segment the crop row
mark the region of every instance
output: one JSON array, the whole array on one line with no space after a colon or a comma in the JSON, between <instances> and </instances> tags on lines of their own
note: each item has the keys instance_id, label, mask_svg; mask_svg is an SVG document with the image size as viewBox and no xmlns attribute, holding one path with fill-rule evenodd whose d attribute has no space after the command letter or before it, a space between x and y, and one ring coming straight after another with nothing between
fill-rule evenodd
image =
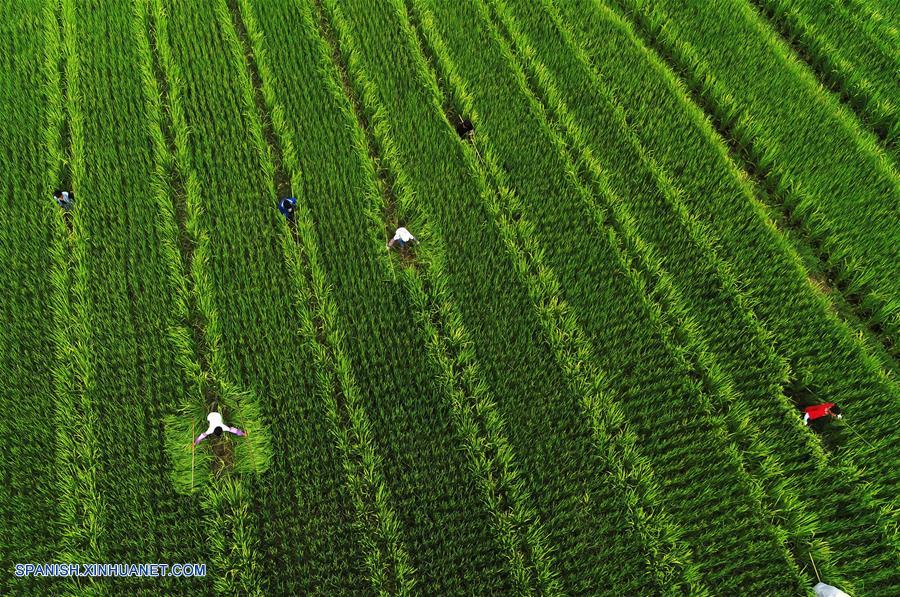
<instances>
[{"instance_id":1,"label":"crop row","mask_svg":"<svg viewBox=\"0 0 900 597\"><path fill-rule=\"evenodd\" d=\"M51 229L51 306L55 360L51 370L55 393L54 434L56 442L54 465L57 469L56 482L59 513L56 520L58 535L57 552L61 559L97 558L100 554L99 536L102 530L102 503L96 487L95 472L98 465L97 444L93 431L96 424L94 414L81 399L91 372L85 353L77 348L87 329L80 307L83 302L81 286L75 284L76 243L77 231L72 232L77 219L67 220L57 211L49 222ZM58 184L71 185L72 177L70 162L74 163L68 119L70 108L68 76L74 69L69 42L71 35L65 36L61 2L46 4L44 16L45 98L47 102L43 134L44 164L45 171L41 191L46 194ZM71 433L74 429L80 430L78 435Z\"/></svg>"},{"instance_id":2,"label":"crop row","mask_svg":"<svg viewBox=\"0 0 900 597\"><path fill-rule=\"evenodd\" d=\"M292 225L283 224L283 245L292 277L299 290L299 301L309 306L309 315L303 317L301 327L313 354L332 424L338 431L340 449L345 456L343 464L356 514L359 547L364 550L364 560L357 565L357 574L367 571L369 584L379 592L409 593L414 580L391 494L385 483L371 425L362 404L359 386L345 345L337 309L319 253L318 241L310 210L305 203L299 203ZM267 123L266 134L276 165L276 178L290 183L292 189L304 190L306 182L285 109L276 90L280 88L276 81L266 44L253 7L245 0L234 7L245 44L251 51L257 106ZM310 55L321 60L327 57L310 13L307 9L296 21L305 24L304 32ZM327 572L338 582L345 582L333 568ZM320 87L323 92L329 88L326 75Z\"/></svg>"},{"instance_id":3,"label":"crop row","mask_svg":"<svg viewBox=\"0 0 900 597\"><path fill-rule=\"evenodd\" d=\"M896 301L900 288L896 243L900 219L896 203L887 199L897 196L900 179L888 156L879 148L873 136L863 132L854 116L820 85L808 68L796 59L746 2L734 0L701 4L699 8L688 2L662 4L629 0L614 3L630 11L646 33L684 73L692 89L706 102L721 127L729 132L791 219L800 225L826 264L834 284L855 301L874 328L883 330L894 352L900 341L900 306ZM721 44L722 40L741 39L741 44Z\"/></svg>"},{"instance_id":4,"label":"crop row","mask_svg":"<svg viewBox=\"0 0 900 597\"><path fill-rule=\"evenodd\" d=\"M698 355L711 350L712 367L719 367L735 386L734 400L717 406L727 413L731 429L753 472L761 478L772 501L769 505L791 534L795 553L802 557L812 536L834 540L844 553L859 551L856 557L846 559L848 571L873 579L874 561L892 562L890 542L882 533L884 523L853 466L832 467L810 432L803 427L794 405L781 393L787 366L772 352L767 335L749 311L726 264L717 258L708 230L688 216L676 189L635 139L627 124L622 108L572 42L551 5L541 6L510 0L505 19L511 20L514 14L520 26L515 35L520 44L532 39L535 48L524 47L523 54L540 57L544 64L531 57L536 76L565 126L569 143L585 152L584 161L600 160L626 204L612 205L627 240L630 227L653 246L681 295L678 310L689 313L700 333L692 341ZM807 487L834 487L829 497L810 500ZM854 524L831 520L837 510L853 514ZM831 559L821 549L815 553L821 570ZM810 458L816 463L814 484L810 484ZM867 533L868 539L860 542L860 533Z\"/></svg>"},{"instance_id":5,"label":"crop row","mask_svg":"<svg viewBox=\"0 0 900 597\"><path fill-rule=\"evenodd\" d=\"M810 435L802 432L797 417L781 396L778 387L758 388L754 394L754 380L741 371L746 367L752 371L753 355L763 356L764 349L752 335L746 338L746 346L736 338L729 342L731 328L714 326L708 329L707 337L711 340L727 370L733 372L746 408L752 409L753 418L776 445L783 476L795 479L793 492L809 505L806 509L817 514L816 536L826 539L839 556L844 574L876 584L878 576L872 571L879 570L885 580L893 574L895 554L890 537L890 516L880 511L882 504L872 498L872 492L851 459L837 467ZM632 73L638 68L649 74L647 58L632 44L621 25L607 16L578 14L571 22L590 28L594 39L616 39L617 52L608 56L616 63L597 63L604 69L604 81L609 82L622 99L632 96L644 100L650 84L635 83ZM654 125L669 124L671 119L686 117L687 107L670 99L670 105L656 114ZM781 304L787 316L803 302L809 303L811 289L805 285L797 285L795 292L804 292L808 295L794 295L791 302ZM583 115L581 120L588 132L614 120L599 114ZM659 251L667 250L667 258L677 257L682 251L671 251L671 246L680 247L681 243L669 243L658 245ZM690 263L677 261L670 269L677 278L683 268L692 268ZM740 210L717 214L719 222L738 216ZM782 245L783 255L770 251L773 256L789 263L788 249ZM644 231L651 239L653 234L652 221L642 217L636 221L652 226ZM702 307L702 296L695 296L691 307ZM711 240L722 249L729 245L711 235ZM752 199L747 195L745 208L752 214ZM691 282L685 279L681 285L689 295ZM775 248L779 237L766 230ZM602 146L613 147L608 138L603 138ZM616 67L625 57L628 67ZM758 215L757 227L763 229L763 220ZM676 229L667 225L667 234L671 235ZM753 308L767 307L762 303L754 303ZM762 246L766 235L754 243ZM865 533L868 539L859 541L860 533ZM630 121L635 122L637 114L629 114ZM836 518L834 512L844 512L844 516ZM692 147L704 147L695 140ZM712 137L705 140L708 150ZM602 142L597 139L592 146L596 147ZM722 163L723 175L728 164ZM635 131L640 135L641 129L636 126ZM654 100L662 96L657 91ZM652 135L641 136L652 140Z\"/></svg>"},{"instance_id":6,"label":"crop row","mask_svg":"<svg viewBox=\"0 0 900 597\"><path fill-rule=\"evenodd\" d=\"M617 97L629 98L626 116L643 144L683 192L681 196L689 212L706 225L716 241L717 252L733 269L750 305L793 370L788 390L801 405L832 400L852 410L853 427L870 443L890 450L889 429L879 411L896 396L896 387L843 322L830 312L827 300L815 292L797 254L767 219L764 211L754 198L752 186L729 159L724 142L717 136L700 110L689 101L685 89L659 59L642 45L629 25L608 8L600 4L587 11L575 11L565 4L559 4L562 13L574 27L576 36L594 65ZM831 445L843 445L841 460L850 460L873 471L871 476L890 488L892 474L878 454L858 438L839 428L830 429L824 439ZM617 40L615 53L599 42L611 37ZM636 78L631 75L636 69L644 75Z\"/></svg>"},{"instance_id":7,"label":"crop row","mask_svg":"<svg viewBox=\"0 0 900 597\"><path fill-rule=\"evenodd\" d=\"M0 503L0 536L4 537L0 558L0 569L10 571L16 561L51 561L60 535L55 525L58 510L54 464L56 455L55 430L56 395L48 369L57 365L52 301L40 293L51 286L53 263L50 251L56 215L46 197L43 142L45 122L44 31L44 11L42 2L21 2L0 5L0 70L6 74L0 91L0 116L5 124L0 133L0 194L7 199L0 204L0 261L16 266L0 269L0 309L6 316L0 328L0 371L4 380L0 395L4 415L0 430L5 443L0 460L0 482L6 490ZM0 593L36 589L24 580L13 580L7 571L0 583ZM43 590L52 589L40 579ZM59 76L58 64L54 64L55 74Z\"/></svg>"},{"instance_id":8,"label":"crop row","mask_svg":"<svg viewBox=\"0 0 900 597\"><path fill-rule=\"evenodd\" d=\"M789 2L782 0L754 0L754 3L799 50L821 79L843 97L847 97L854 108L883 141L895 161L900 155L900 104L897 99L900 92L900 80L896 74L900 69L900 54L897 49L897 38L890 35L884 23L854 12L849 6L820 0L802 0L798 2Z\"/></svg>"},{"instance_id":9,"label":"crop row","mask_svg":"<svg viewBox=\"0 0 900 597\"><path fill-rule=\"evenodd\" d=\"M622 396L637 432L642 436L655 471L667 477L663 484L689 481L690 476L667 470L651 439L670 421L673 425L685 422L663 414L656 420L642 417L647 410L633 401L638 394L651 395L650 389L662 381L658 372L666 371L675 390L670 406L697 425L686 424L679 441L691 438L693 446L720 443L723 438L720 417L709 412L708 399L718 399L721 388L710 388L708 394L692 386L693 367L683 356L653 313L659 308L646 300L644 283L630 269L638 265L622 252L615 235L610 233L604 243L596 243L596 230L604 231L608 216L591 195L569 175L553 177L554 172L571 173L573 168L537 109L521 91L524 76L505 63L515 60L507 48L497 42L496 61L476 60L466 51L463 40L453 33L452 23L465 21L491 31L488 15L451 10L438 1L438 23L445 23L445 37L456 50L457 70L466 75L476 111L483 115L479 132L489 134L494 147L505 161L509 184L513 185L537 225L535 237L545 248L546 261L559 275L564 295L568 297L594 346L600 366L608 372L619 372L632 365L630 353L643 355L630 376L612 381L611 387ZM685 506L662 499L682 525L702 573L712 585L722 580L710 573L715 557L728 557L725 536L704 535L705 527ZM715 458L695 457L696 472L708 465L727 475L721 484L734 484L734 492L729 496L721 495L719 501L730 499L736 510L749 506L748 514L757 510L756 490L740 469L740 461L730 454L713 465ZM760 561L782 571L786 580L792 575L785 562L777 563L784 552L770 546L771 555L759 551ZM642 325L634 325L625 333L608 324L614 322L646 322ZM596 298L610 292L608 300L596 305ZM491 111L489 107L503 104L505 111ZM551 208L542 197L556 197ZM722 520L721 532L732 525ZM528 152L526 144L540 148ZM591 267L591 274L585 275L584 266ZM493 85L488 86L486 77L492 77ZM697 510L697 501L689 506ZM526 141L525 131L532 131ZM670 452L680 451L676 445Z\"/></svg>"},{"instance_id":10,"label":"crop row","mask_svg":"<svg viewBox=\"0 0 900 597\"><path fill-rule=\"evenodd\" d=\"M185 386L175 362L165 330L170 319L168 303L171 290L155 227L158 214L156 198L142 183L145 172L151 171L154 157L145 137L143 85L134 65L141 63L137 45L131 42L132 8L128 6L106 7L82 15L71 2L63 2L62 19L71 33L67 75L72 152L72 184L78 198L74 215L74 317L82 331L79 344L84 350L87 373L80 397L85 416L95 417L94 425L84 427L97 443L96 491L102 498L101 531L95 534L100 556L111 561L164 561L177 550L183 557L199 560L199 504L179 500L168 482L164 452L163 415L171 411ZM145 534L134 534L133 528L146 529Z\"/></svg>"},{"instance_id":11,"label":"crop row","mask_svg":"<svg viewBox=\"0 0 900 597\"><path fill-rule=\"evenodd\" d=\"M241 43L229 8L223 1L199 9L191 3L175 2L155 4L154 23L170 109L178 106L173 126L179 171L186 182L187 207L197 216L189 223L191 238L208 240L208 253L199 266L196 251L192 262L195 285L200 279L209 286L208 299L198 295L207 341L219 347L209 353L209 367L219 387L233 385L246 395L236 404L228 404L238 425L259 417L258 426L266 425L275 444L291 448L260 459L253 432L235 446L247 450L243 457L236 451L236 465L246 458L256 462L250 469L261 470L271 457L271 475L214 482L204 502L210 507L209 516L213 525L227 525L233 533L217 543L216 570L218 589L226 592L295 591L298 584L335 566L338 572L361 561L354 544L350 499L341 472L341 456L335 446L334 424L319 401L320 376L308 345L296 340L306 305L295 301L296 288L285 271L282 248L287 231L275 217L272 166L259 121ZM278 566L275 575L264 574L260 566L264 558ZM216 314L214 334L208 316Z\"/></svg>"},{"instance_id":12,"label":"crop row","mask_svg":"<svg viewBox=\"0 0 900 597\"><path fill-rule=\"evenodd\" d=\"M414 310L384 249L385 224L381 219L384 199L379 195L374 167L365 153L370 149L353 111L355 95L351 88L342 89L346 40L339 49L321 10L283 3L277 6L254 4L261 31L269 41L271 76L277 81L276 94L287 118L284 133L299 148L298 157L303 172L302 191L320 239L322 262L333 287L340 318L352 354L364 402L383 461L387 486L391 493L418 586L427 591L449 590L461 577L467 586L487 588L493 583L509 583L502 548L493 530L489 507L482 503L476 476L464 450L466 437L461 434L446 386L442 382L427 343L428 337L417 327ZM284 17L303 24L301 40L306 55L317 56L317 60L298 62L291 44L276 43ZM327 104L330 117L316 121L304 116Z\"/></svg>"}]
</instances>

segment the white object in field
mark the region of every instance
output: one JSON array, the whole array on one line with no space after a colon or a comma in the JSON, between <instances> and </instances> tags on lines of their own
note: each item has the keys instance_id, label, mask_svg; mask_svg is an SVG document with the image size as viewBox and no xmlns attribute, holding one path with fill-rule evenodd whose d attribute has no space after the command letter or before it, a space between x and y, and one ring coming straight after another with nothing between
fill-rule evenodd
<instances>
[{"instance_id":1,"label":"white object in field","mask_svg":"<svg viewBox=\"0 0 900 597\"><path fill-rule=\"evenodd\" d=\"M814 592L817 597L850 597L848 594L833 586L820 582L814 586Z\"/></svg>"},{"instance_id":2,"label":"white object in field","mask_svg":"<svg viewBox=\"0 0 900 597\"><path fill-rule=\"evenodd\" d=\"M214 433L216 428L220 427L224 430L229 428L224 424L222 416L217 412L211 412L207 415L207 419L209 422L209 427L206 433L209 435Z\"/></svg>"},{"instance_id":3,"label":"white object in field","mask_svg":"<svg viewBox=\"0 0 900 597\"><path fill-rule=\"evenodd\" d=\"M415 237L404 227L399 227L396 231L392 241L396 241L399 240L405 243L409 242L411 240L415 240Z\"/></svg>"}]
</instances>

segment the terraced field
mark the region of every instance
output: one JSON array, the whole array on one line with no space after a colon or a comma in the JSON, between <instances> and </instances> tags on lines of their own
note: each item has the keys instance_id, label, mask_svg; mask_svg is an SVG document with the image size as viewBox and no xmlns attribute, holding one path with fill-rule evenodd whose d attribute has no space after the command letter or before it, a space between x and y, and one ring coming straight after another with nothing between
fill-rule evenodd
<instances>
[{"instance_id":1,"label":"terraced field","mask_svg":"<svg viewBox=\"0 0 900 597\"><path fill-rule=\"evenodd\" d=\"M900 11L888 0L481 0L20 0L0 4L0 258L0 370L3 374L0 465L0 594L194 595L493 594L807 594L820 579L853 595L900 595L900 441L895 414L900 406ZM195 575L24 574L19 564L205 564ZM193 443L211 409L248 434ZM839 403L844 419L806 427L801 408L824 402ZM420 240L411 250L385 250L397 226L406 226ZM64 212L51 198L57 187L74 191L74 208ZM292 221L276 209L284 195L298 198ZM475 128L470 138L455 130L467 118Z\"/></svg>"}]
</instances>

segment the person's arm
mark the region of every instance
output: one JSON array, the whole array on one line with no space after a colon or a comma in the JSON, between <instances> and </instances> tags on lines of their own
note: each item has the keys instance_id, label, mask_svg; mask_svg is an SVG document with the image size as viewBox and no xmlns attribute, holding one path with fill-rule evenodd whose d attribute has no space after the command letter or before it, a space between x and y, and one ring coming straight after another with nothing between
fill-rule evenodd
<instances>
[{"instance_id":1,"label":"person's arm","mask_svg":"<svg viewBox=\"0 0 900 597\"><path fill-rule=\"evenodd\" d=\"M224 429L229 432L238 436L246 436L246 432L243 431L235 427L227 427Z\"/></svg>"},{"instance_id":2,"label":"person's arm","mask_svg":"<svg viewBox=\"0 0 900 597\"><path fill-rule=\"evenodd\" d=\"M197 437L194 442L195 447L197 445L206 438L209 434L208 430L207 432L204 432Z\"/></svg>"},{"instance_id":3,"label":"person's arm","mask_svg":"<svg viewBox=\"0 0 900 597\"><path fill-rule=\"evenodd\" d=\"M396 237L394 237L387 243L387 247L389 248L392 248L396 240Z\"/></svg>"}]
</instances>

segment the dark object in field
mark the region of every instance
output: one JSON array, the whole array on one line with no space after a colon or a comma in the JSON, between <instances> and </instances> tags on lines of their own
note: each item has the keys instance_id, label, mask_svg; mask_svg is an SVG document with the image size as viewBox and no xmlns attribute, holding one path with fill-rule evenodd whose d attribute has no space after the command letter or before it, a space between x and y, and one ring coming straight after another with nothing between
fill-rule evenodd
<instances>
[{"instance_id":1,"label":"dark object in field","mask_svg":"<svg viewBox=\"0 0 900 597\"><path fill-rule=\"evenodd\" d=\"M290 197L285 197L280 200L278 208L284 217L288 220L292 222L296 205L296 198Z\"/></svg>"},{"instance_id":2,"label":"dark object in field","mask_svg":"<svg viewBox=\"0 0 900 597\"><path fill-rule=\"evenodd\" d=\"M841 408L834 403L824 403L821 404L810 406L803 409L804 415L804 423L808 425L813 421L817 421L822 419L829 420L831 418L842 419Z\"/></svg>"},{"instance_id":3,"label":"dark object in field","mask_svg":"<svg viewBox=\"0 0 900 597\"><path fill-rule=\"evenodd\" d=\"M460 119L460 122L456 126L456 131L459 136L463 139L467 139L471 138L474 134L474 128L472 122L468 119Z\"/></svg>"},{"instance_id":4,"label":"dark object in field","mask_svg":"<svg viewBox=\"0 0 900 597\"><path fill-rule=\"evenodd\" d=\"M74 193L58 189L54 191L53 196L59 207L68 212L73 207L74 197Z\"/></svg>"}]
</instances>

